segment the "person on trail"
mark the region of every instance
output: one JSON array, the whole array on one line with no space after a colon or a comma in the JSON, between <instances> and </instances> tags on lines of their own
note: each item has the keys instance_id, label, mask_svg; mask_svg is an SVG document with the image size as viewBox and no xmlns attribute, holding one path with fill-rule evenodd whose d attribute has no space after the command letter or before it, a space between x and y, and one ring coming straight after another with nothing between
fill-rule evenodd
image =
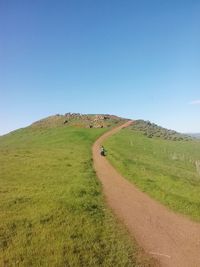
<instances>
[{"instance_id":1,"label":"person on trail","mask_svg":"<svg viewBox=\"0 0 200 267\"><path fill-rule=\"evenodd\" d=\"M103 156L105 156L105 148L102 146L101 145L100 154Z\"/></svg>"}]
</instances>

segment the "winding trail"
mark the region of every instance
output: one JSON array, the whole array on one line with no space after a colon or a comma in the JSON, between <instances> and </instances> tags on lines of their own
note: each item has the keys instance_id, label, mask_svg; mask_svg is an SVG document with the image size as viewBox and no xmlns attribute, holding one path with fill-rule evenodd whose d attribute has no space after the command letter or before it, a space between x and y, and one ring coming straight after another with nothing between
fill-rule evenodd
<instances>
[{"instance_id":1,"label":"winding trail","mask_svg":"<svg viewBox=\"0 0 200 267\"><path fill-rule=\"evenodd\" d=\"M200 267L200 224L191 221L187 218L181 215L174 213L164 206L154 200L144 193L140 191L131 183L121 176L107 160L106 158L101 156L99 152L100 146L105 139L119 131L123 128L129 126L133 121L129 121L124 124L113 129L101 136L94 144L92 149L93 153L94 167L103 187L104 192L107 202L117 216L127 227L131 235L135 237L137 241L145 250L149 254L158 260L161 266L172 267Z\"/></svg>"}]
</instances>

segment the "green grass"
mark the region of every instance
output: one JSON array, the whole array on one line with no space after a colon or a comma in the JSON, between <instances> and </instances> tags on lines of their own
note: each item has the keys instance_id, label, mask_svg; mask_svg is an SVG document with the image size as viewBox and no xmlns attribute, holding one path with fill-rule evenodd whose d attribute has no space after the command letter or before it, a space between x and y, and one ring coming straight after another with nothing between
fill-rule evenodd
<instances>
[{"instance_id":1,"label":"green grass","mask_svg":"<svg viewBox=\"0 0 200 267\"><path fill-rule=\"evenodd\" d=\"M75 267L82 266L86 267L105 266L149 266L149 262L137 259L137 247L133 245L127 234L114 219L109 211L105 206L100 185L92 168L91 147L96 138L106 130L102 129L81 129L69 127L47 129L31 128L22 129L0 138L0 256L0 266L66 266Z\"/></svg>"},{"instance_id":2,"label":"green grass","mask_svg":"<svg viewBox=\"0 0 200 267\"><path fill-rule=\"evenodd\" d=\"M190 217L195 220L200 221L200 142L196 141L171 141L158 138L150 138L146 137L140 132L129 129L124 129L117 134L111 137L105 142L105 146L108 151L108 157L112 164L128 179L137 185L140 189L169 207L174 210L189 216Z\"/></svg>"}]
</instances>

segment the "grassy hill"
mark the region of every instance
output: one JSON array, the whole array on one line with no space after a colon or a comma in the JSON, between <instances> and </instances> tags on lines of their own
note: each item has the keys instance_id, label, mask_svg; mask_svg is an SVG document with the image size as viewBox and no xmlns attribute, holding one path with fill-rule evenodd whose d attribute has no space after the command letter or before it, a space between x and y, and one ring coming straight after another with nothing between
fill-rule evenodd
<instances>
[{"instance_id":1,"label":"grassy hill","mask_svg":"<svg viewBox=\"0 0 200 267\"><path fill-rule=\"evenodd\" d=\"M192 139L192 136L191 136L184 134L179 133L173 130L169 130L167 129L150 122L151 121L137 120L136 120L133 125L132 128L134 130L142 133L149 138L158 137L166 140L177 141L188 141Z\"/></svg>"},{"instance_id":2,"label":"grassy hill","mask_svg":"<svg viewBox=\"0 0 200 267\"><path fill-rule=\"evenodd\" d=\"M175 132L172 132L157 126L152 126L149 122L137 121L134 125L126 129L111 137L105 142L105 146L108 152L108 158L117 169L128 179L135 184L142 190L169 207L174 210L187 215L200 222L200 142L181 135ZM150 137L145 133L152 132Z\"/></svg>"},{"instance_id":3,"label":"grassy hill","mask_svg":"<svg viewBox=\"0 0 200 267\"><path fill-rule=\"evenodd\" d=\"M13 132L0 138L0 257L0 266L68 266L72 267L117 266L150 266L149 259L138 258L138 247L133 245L127 234L114 219L104 203L101 187L92 168L91 147L95 139L107 129L103 128L76 127L84 122L75 118L76 126L69 126L74 123L63 123L65 117L55 116L36 123L30 127ZM113 119L109 126L115 125L117 120ZM56 117L60 122L55 122Z\"/></svg>"}]
</instances>

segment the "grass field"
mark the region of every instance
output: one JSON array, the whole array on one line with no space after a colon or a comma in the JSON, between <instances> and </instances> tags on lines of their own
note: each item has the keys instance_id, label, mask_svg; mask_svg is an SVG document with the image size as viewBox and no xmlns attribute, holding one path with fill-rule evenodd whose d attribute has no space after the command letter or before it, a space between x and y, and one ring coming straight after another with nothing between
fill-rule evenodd
<instances>
[{"instance_id":1,"label":"grass field","mask_svg":"<svg viewBox=\"0 0 200 267\"><path fill-rule=\"evenodd\" d=\"M174 210L189 216L195 220L200 221L200 141L171 141L158 138L148 138L141 133L132 129L123 129L121 132L111 137L105 142L105 146L108 151L108 157L112 164L128 179L137 185L140 189L169 207Z\"/></svg>"},{"instance_id":2,"label":"grass field","mask_svg":"<svg viewBox=\"0 0 200 267\"><path fill-rule=\"evenodd\" d=\"M101 187L92 168L91 146L94 141L106 129L81 129L69 127L61 128L42 129L32 128L22 129L0 138L0 256L0 266L68 266L72 267L85 266L89 267L102 266L150 266L148 260L138 260L137 248L132 243L127 234L116 222L105 206L101 192Z\"/></svg>"}]
</instances>

